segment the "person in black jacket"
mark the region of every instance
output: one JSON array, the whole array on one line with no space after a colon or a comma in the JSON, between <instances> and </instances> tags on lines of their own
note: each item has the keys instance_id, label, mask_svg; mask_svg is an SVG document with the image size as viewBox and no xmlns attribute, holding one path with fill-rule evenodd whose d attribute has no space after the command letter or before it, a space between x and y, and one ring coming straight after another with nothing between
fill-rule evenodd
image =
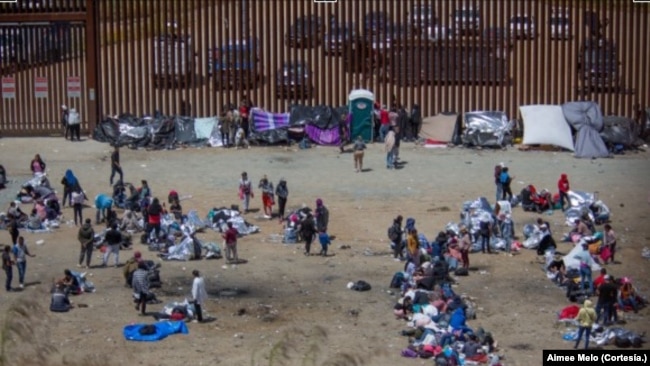
<instances>
[{"instance_id":1,"label":"person in black jacket","mask_svg":"<svg viewBox=\"0 0 650 366\"><path fill-rule=\"evenodd\" d=\"M305 241L305 250L304 254L309 257L311 244L317 231L315 226L314 219L311 213L308 213L306 217L302 221L300 227L300 232L301 236Z\"/></svg>"},{"instance_id":2,"label":"person in black jacket","mask_svg":"<svg viewBox=\"0 0 650 366\"><path fill-rule=\"evenodd\" d=\"M396 260L404 260L404 244L402 239L403 235L402 225L403 217L399 214L393 221L393 223L389 229L389 239L391 242L391 246L393 250L393 255Z\"/></svg>"}]
</instances>

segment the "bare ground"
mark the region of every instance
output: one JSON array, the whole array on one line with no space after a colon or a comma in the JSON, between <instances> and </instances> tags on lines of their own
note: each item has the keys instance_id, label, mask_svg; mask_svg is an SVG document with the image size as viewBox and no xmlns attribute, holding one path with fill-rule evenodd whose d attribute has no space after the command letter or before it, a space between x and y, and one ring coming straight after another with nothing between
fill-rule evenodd
<instances>
[{"instance_id":1,"label":"bare ground","mask_svg":"<svg viewBox=\"0 0 650 366\"><path fill-rule=\"evenodd\" d=\"M497 162L506 162L514 176L513 191L519 191L525 182L554 190L559 174L567 172L574 190L595 191L612 208L614 229L619 233L619 264L608 267L615 276L632 276L639 288L646 293L649 286L647 261L639 254L650 238L648 223L650 192L646 183L650 166L647 153L630 154L613 159L577 160L569 153L416 148L409 144L402 144L403 170L385 170L383 145L371 145L366 154L365 173L354 173L351 154L340 155L337 149L322 147L299 151L282 147L264 147L241 151L205 148L170 151L121 150L126 181L148 180L156 196L164 199L171 188L194 198L182 202L184 210L197 209L203 217L210 207L236 205L238 175L245 169L255 182L265 173L274 182L286 177L290 191L289 206L313 205L316 198L322 198L331 211L330 230L336 237L329 258L302 256L302 245L284 245L275 240L282 230L277 221L258 220L259 213L251 213L246 218L261 227L260 233L240 239L239 251L248 264L224 267L224 260L162 263L163 288L157 293L164 303L183 299L189 294L192 268L203 271L211 298L206 310L218 320L204 324L189 324L189 335L175 335L156 343L126 342L121 334L124 325L154 319L139 317L132 306L130 290L124 288L120 268L93 268L88 272L98 291L73 298L74 303L89 305L66 314L48 314L46 323L58 352L51 360L94 358L110 364L181 365L190 362L196 365L274 365L289 364L390 365L424 361L402 359L398 353L408 342L398 334L404 325L390 314L396 297L387 291L391 276L402 267L387 255L386 229L397 214L416 218L419 231L431 239L449 221L457 221L462 202L482 196L493 198L492 169ZM481 309L471 327L481 326L495 334L508 365L541 365L542 349L570 347L561 339L563 329L555 326L556 313L568 303L562 292L546 280L533 250L515 256L474 254L470 257L475 271L461 279L457 291L475 297ZM29 160L38 152L46 161L53 185L60 189L59 182L66 168L73 169L90 197L109 192L109 146L89 140L74 144L59 138L0 139L1 162L16 183L0 193L0 207L6 208L21 183L30 177ZM29 258L26 290L1 296L0 309L4 315L11 304L22 299L35 299L46 309L49 303L48 289L52 279L77 263L76 228L65 225L51 234L23 234L36 258ZM626 314L629 329L648 332L647 308L637 315ZM538 215L514 209L517 233ZM372 291L360 293L346 289L346 283L362 279L372 284ZM555 228L556 239L568 229L558 212L546 217ZM206 232L200 239L220 242L218 233ZM155 255L136 242L146 259ZM260 208L262 200L256 196L251 207ZM562 242L558 249L565 252L571 248ZM122 263L133 251L121 252ZM94 214L94 208L84 210L86 218ZM64 208L64 216L72 217L71 209ZM149 306L149 311L159 310L162 306ZM10 242L6 231L1 242ZM95 253L94 264L101 262Z\"/></svg>"}]
</instances>

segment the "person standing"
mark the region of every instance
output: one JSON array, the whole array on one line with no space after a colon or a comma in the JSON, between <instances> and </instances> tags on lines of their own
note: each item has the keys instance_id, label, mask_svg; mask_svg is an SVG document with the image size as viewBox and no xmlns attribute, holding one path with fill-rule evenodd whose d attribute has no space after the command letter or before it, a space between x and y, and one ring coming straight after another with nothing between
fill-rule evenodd
<instances>
[{"instance_id":1,"label":"person standing","mask_svg":"<svg viewBox=\"0 0 650 366\"><path fill-rule=\"evenodd\" d=\"M62 105L61 108L61 121L64 132L64 139L68 140L68 135L70 131L68 124L68 117L69 113L68 108L66 105Z\"/></svg>"},{"instance_id":2,"label":"person standing","mask_svg":"<svg viewBox=\"0 0 650 366\"><path fill-rule=\"evenodd\" d=\"M364 151L366 146L361 136L357 136L353 148L353 155L355 171L358 173L363 171L363 165Z\"/></svg>"},{"instance_id":3,"label":"person standing","mask_svg":"<svg viewBox=\"0 0 650 366\"><path fill-rule=\"evenodd\" d=\"M394 259L397 261L404 260L404 250L402 237L403 237L402 223L403 219L402 215L398 215L393 221L393 223L388 231L389 240L391 241L391 245L393 250Z\"/></svg>"},{"instance_id":4,"label":"person standing","mask_svg":"<svg viewBox=\"0 0 650 366\"><path fill-rule=\"evenodd\" d=\"M513 195L511 189L511 182L514 177L509 176L509 169L508 167L504 167L501 172L500 178L500 182L501 182L503 192L502 193L502 200L506 200L506 195L508 198L508 202L512 201Z\"/></svg>"},{"instance_id":5,"label":"person standing","mask_svg":"<svg viewBox=\"0 0 650 366\"><path fill-rule=\"evenodd\" d=\"M91 219L88 218L79 230L78 233L78 240L80 243L80 253L79 258L78 267L82 267L85 258L86 264L84 268L89 268L92 256L95 235L94 230L91 223Z\"/></svg>"},{"instance_id":6,"label":"person standing","mask_svg":"<svg viewBox=\"0 0 650 366\"><path fill-rule=\"evenodd\" d=\"M597 287L598 299L596 307L596 313L597 317L595 322L599 324L602 315L604 325L611 325L612 318L616 323L618 320L615 305L617 301L617 287L613 282L610 275L604 275L604 281L601 285Z\"/></svg>"},{"instance_id":7,"label":"person standing","mask_svg":"<svg viewBox=\"0 0 650 366\"><path fill-rule=\"evenodd\" d=\"M390 127L389 125L387 133L383 139L385 145L386 159L386 165L387 169L394 169L394 156L395 134L391 125Z\"/></svg>"},{"instance_id":8,"label":"person standing","mask_svg":"<svg viewBox=\"0 0 650 366\"><path fill-rule=\"evenodd\" d=\"M229 138L230 136L231 125L233 124L233 113L229 109L221 120L220 129L221 137L222 141L222 145L224 148L228 148L231 142Z\"/></svg>"},{"instance_id":9,"label":"person standing","mask_svg":"<svg viewBox=\"0 0 650 366\"><path fill-rule=\"evenodd\" d=\"M331 240L327 232L322 232L320 233L319 234L319 241L321 245L321 250L319 254L321 256L327 257L327 253L329 245L331 244Z\"/></svg>"},{"instance_id":10,"label":"person standing","mask_svg":"<svg viewBox=\"0 0 650 366\"><path fill-rule=\"evenodd\" d=\"M500 229L502 237L505 243L505 250L507 254L511 254L511 249L512 241L514 234L514 227L512 218L510 214L501 214L500 216L501 220L501 224Z\"/></svg>"},{"instance_id":11,"label":"person standing","mask_svg":"<svg viewBox=\"0 0 650 366\"><path fill-rule=\"evenodd\" d=\"M147 266L144 261L140 261L137 268L134 272L132 278L132 285L134 297L136 298L137 302L135 307L136 311L141 311L141 315L146 315L146 307L149 291L150 284L149 282Z\"/></svg>"},{"instance_id":12,"label":"person standing","mask_svg":"<svg viewBox=\"0 0 650 366\"><path fill-rule=\"evenodd\" d=\"M468 269L470 264L469 257L469 252L472 245L471 238L467 228L464 227L460 230L461 238L459 245L459 250L461 254L462 266L463 268Z\"/></svg>"},{"instance_id":13,"label":"person standing","mask_svg":"<svg viewBox=\"0 0 650 366\"><path fill-rule=\"evenodd\" d=\"M119 181L123 183L123 171L120 162L119 146L115 144L113 153L111 155L111 166L110 185L113 186L113 183L114 177L116 173L120 175Z\"/></svg>"},{"instance_id":14,"label":"person standing","mask_svg":"<svg viewBox=\"0 0 650 366\"><path fill-rule=\"evenodd\" d=\"M314 218L311 213L307 213L307 215L302 221L300 225L300 234L302 238L305 242L305 250L304 254L309 257L310 253L310 248L316 233L316 228Z\"/></svg>"},{"instance_id":15,"label":"person standing","mask_svg":"<svg viewBox=\"0 0 650 366\"><path fill-rule=\"evenodd\" d=\"M45 163L42 159L40 155L41 154L36 154L34 158L31 162L30 164L30 168L33 174L34 175L41 174L45 173L46 168L46 164Z\"/></svg>"},{"instance_id":16,"label":"person standing","mask_svg":"<svg viewBox=\"0 0 650 366\"><path fill-rule=\"evenodd\" d=\"M227 230L223 233L222 237L225 242L226 256L226 260L231 263L239 263L237 248L237 238L239 233L233 226L232 222L227 222Z\"/></svg>"},{"instance_id":17,"label":"person standing","mask_svg":"<svg viewBox=\"0 0 650 366\"><path fill-rule=\"evenodd\" d=\"M274 202L274 188L272 183L268 179L265 174L260 181L258 185L262 192L262 197L264 213L264 218L268 219L272 219L272 209Z\"/></svg>"},{"instance_id":18,"label":"person standing","mask_svg":"<svg viewBox=\"0 0 650 366\"><path fill-rule=\"evenodd\" d=\"M196 312L196 320L199 322L203 322L203 316L202 307L208 297L205 285L205 281L198 270L193 270L192 274L194 276L192 288L192 297Z\"/></svg>"},{"instance_id":19,"label":"person standing","mask_svg":"<svg viewBox=\"0 0 650 366\"><path fill-rule=\"evenodd\" d=\"M278 207L279 211L278 211L280 223L284 221L286 205L289 193L286 180L283 178L281 178L276 188L275 193L278 198Z\"/></svg>"},{"instance_id":20,"label":"person standing","mask_svg":"<svg viewBox=\"0 0 650 366\"><path fill-rule=\"evenodd\" d=\"M105 253L104 252L102 267L106 267L111 253L115 254L115 268L119 267L119 255L120 247L122 240L122 235L118 230L117 223L114 222L111 226L111 228L106 232L104 240L108 247Z\"/></svg>"},{"instance_id":21,"label":"person standing","mask_svg":"<svg viewBox=\"0 0 650 366\"><path fill-rule=\"evenodd\" d=\"M318 232L327 232L328 230L329 215L329 211L323 203L322 199L318 198L316 201L316 208L315 212L316 224L316 228Z\"/></svg>"},{"instance_id":22,"label":"person standing","mask_svg":"<svg viewBox=\"0 0 650 366\"><path fill-rule=\"evenodd\" d=\"M2 256L2 260L3 270L5 271L6 277L5 288L8 293L12 290L11 285L13 277L13 266L14 262L12 261L10 252L12 248L8 245L6 245L3 252Z\"/></svg>"},{"instance_id":23,"label":"person standing","mask_svg":"<svg viewBox=\"0 0 650 366\"><path fill-rule=\"evenodd\" d=\"M349 120L348 115L349 114L345 113L340 117L338 126L339 138L339 145L340 153L344 153L344 148L349 142Z\"/></svg>"},{"instance_id":24,"label":"person standing","mask_svg":"<svg viewBox=\"0 0 650 366\"><path fill-rule=\"evenodd\" d=\"M416 267L416 268L420 266L420 248L418 234L417 229L414 229L409 232L407 239L407 244L408 258Z\"/></svg>"},{"instance_id":25,"label":"person standing","mask_svg":"<svg viewBox=\"0 0 650 366\"><path fill-rule=\"evenodd\" d=\"M610 252L610 257L605 261L605 265L611 261L611 263L615 263L615 259L616 247L617 242L616 235L610 224L605 224L604 229L603 244L608 247Z\"/></svg>"},{"instance_id":26,"label":"person standing","mask_svg":"<svg viewBox=\"0 0 650 366\"><path fill-rule=\"evenodd\" d=\"M592 326L596 320L597 316L593 307L592 301L587 299L584 302L575 319L576 319L579 324L578 336L575 344L573 349L577 349L581 341L583 334L585 335L585 349L588 349L591 330Z\"/></svg>"},{"instance_id":27,"label":"person standing","mask_svg":"<svg viewBox=\"0 0 650 366\"><path fill-rule=\"evenodd\" d=\"M85 200L85 196L81 188L77 186L74 189L71 195L71 201L73 208L75 226L83 223L83 217L82 213L84 200Z\"/></svg>"},{"instance_id":28,"label":"person standing","mask_svg":"<svg viewBox=\"0 0 650 366\"><path fill-rule=\"evenodd\" d=\"M79 114L75 108L71 108L68 114L67 119L68 127L70 131L70 141L74 141L75 135L78 141L80 141L80 127L81 119Z\"/></svg>"},{"instance_id":29,"label":"person standing","mask_svg":"<svg viewBox=\"0 0 650 366\"><path fill-rule=\"evenodd\" d=\"M163 208L160 203L158 198L154 198L151 205L147 208L147 231L146 229L147 238L150 239L152 231L154 234L154 243L157 243L159 241L161 228L161 220L163 212Z\"/></svg>"},{"instance_id":30,"label":"person standing","mask_svg":"<svg viewBox=\"0 0 650 366\"><path fill-rule=\"evenodd\" d=\"M248 177L247 172L243 172L241 175L241 178L239 182L239 197L242 202L244 213L248 213L249 211L250 198L254 198L254 194L252 188L252 184Z\"/></svg>"},{"instance_id":31,"label":"person standing","mask_svg":"<svg viewBox=\"0 0 650 366\"><path fill-rule=\"evenodd\" d=\"M390 119L389 112L386 106L385 105L380 109L379 114L380 125L379 134L380 142L384 142L385 140L386 135L387 135L390 128Z\"/></svg>"},{"instance_id":32,"label":"person standing","mask_svg":"<svg viewBox=\"0 0 650 366\"><path fill-rule=\"evenodd\" d=\"M558 185L559 197L562 211L565 211L565 199L567 203L569 208L571 207L571 203L569 197L568 198L568 193L570 189L570 184L567 176L568 175L563 173L558 181Z\"/></svg>"},{"instance_id":33,"label":"person standing","mask_svg":"<svg viewBox=\"0 0 650 366\"><path fill-rule=\"evenodd\" d=\"M13 253L15 262L18 270L19 280L19 286L21 289L24 288L24 281L26 270L26 256L35 257L35 255L31 254L25 244L24 238L22 236L18 238L18 242L13 248Z\"/></svg>"},{"instance_id":34,"label":"person standing","mask_svg":"<svg viewBox=\"0 0 650 366\"><path fill-rule=\"evenodd\" d=\"M594 263L593 259L588 249L588 243L582 239L580 244L582 249L575 255L575 259L576 259L580 262L579 266L580 278L580 286L584 291L588 286L590 295L594 293L594 287L592 279L592 266Z\"/></svg>"},{"instance_id":35,"label":"person standing","mask_svg":"<svg viewBox=\"0 0 650 366\"><path fill-rule=\"evenodd\" d=\"M481 245L482 253L485 254L487 249L487 253L491 254L490 244L490 240L492 233L491 222L485 219L480 221L479 226L479 233L481 241Z\"/></svg>"},{"instance_id":36,"label":"person standing","mask_svg":"<svg viewBox=\"0 0 650 366\"><path fill-rule=\"evenodd\" d=\"M410 120L413 137L416 141L419 137L420 130L422 122L421 110L419 105L414 103L411 110Z\"/></svg>"}]
</instances>

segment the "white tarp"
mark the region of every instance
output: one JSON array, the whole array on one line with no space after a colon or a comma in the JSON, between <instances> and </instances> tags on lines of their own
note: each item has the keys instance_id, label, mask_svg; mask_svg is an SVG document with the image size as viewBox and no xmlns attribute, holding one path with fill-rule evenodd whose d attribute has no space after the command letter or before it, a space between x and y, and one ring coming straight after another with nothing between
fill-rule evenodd
<instances>
[{"instance_id":1,"label":"white tarp","mask_svg":"<svg viewBox=\"0 0 650 366\"><path fill-rule=\"evenodd\" d=\"M195 132L197 139L209 139L212 135L213 129L217 126L219 121L217 117L210 117L206 118L196 118L194 121L194 126Z\"/></svg>"},{"instance_id":2,"label":"white tarp","mask_svg":"<svg viewBox=\"0 0 650 366\"><path fill-rule=\"evenodd\" d=\"M578 269L580 268L580 261L574 257L584 250L581 245L582 244L577 244L567 255L563 257L563 261L567 269L571 268ZM592 272L597 272L601 270L601 266L594 261L591 267Z\"/></svg>"},{"instance_id":3,"label":"white tarp","mask_svg":"<svg viewBox=\"0 0 650 366\"><path fill-rule=\"evenodd\" d=\"M561 147L571 151L575 150L570 127L565 118L563 112L562 107L558 105L528 105L526 106L520 106L520 111L522 116L524 127L523 144L528 145L534 145L538 144L545 145L552 145Z\"/></svg>"}]
</instances>

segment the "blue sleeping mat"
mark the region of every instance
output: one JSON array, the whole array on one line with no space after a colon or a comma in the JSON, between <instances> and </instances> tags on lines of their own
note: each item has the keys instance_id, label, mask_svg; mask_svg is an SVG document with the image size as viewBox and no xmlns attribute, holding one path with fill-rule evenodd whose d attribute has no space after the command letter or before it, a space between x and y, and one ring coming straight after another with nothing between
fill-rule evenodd
<instances>
[{"instance_id":1,"label":"blue sleeping mat","mask_svg":"<svg viewBox=\"0 0 650 366\"><path fill-rule=\"evenodd\" d=\"M123 333L126 340L135 341L146 341L150 342L162 340L169 335L177 333L188 334L188 329L184 321L162 321L153 324L157 331L153 334L144 335L140 334L140 330L147 324L136 324L124 326Z\"/></svg>"}]
</instances>

